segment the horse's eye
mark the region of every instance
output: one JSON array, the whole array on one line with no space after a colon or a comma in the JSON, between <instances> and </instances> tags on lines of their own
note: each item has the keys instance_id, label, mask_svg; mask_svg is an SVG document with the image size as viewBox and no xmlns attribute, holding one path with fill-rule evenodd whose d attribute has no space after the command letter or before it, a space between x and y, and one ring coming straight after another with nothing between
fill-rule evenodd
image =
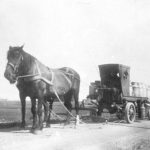
<instances>
[{"instance_id":1,"label":"horse's eye","mask_svg":"<svg viewBox=\"0 0 150 150\"><path fill-rule=\"evenodd\" d=\"M18 57L19 56L19 52L17 51L16 50L15 56Z\"/></svg>"}]
</instances>

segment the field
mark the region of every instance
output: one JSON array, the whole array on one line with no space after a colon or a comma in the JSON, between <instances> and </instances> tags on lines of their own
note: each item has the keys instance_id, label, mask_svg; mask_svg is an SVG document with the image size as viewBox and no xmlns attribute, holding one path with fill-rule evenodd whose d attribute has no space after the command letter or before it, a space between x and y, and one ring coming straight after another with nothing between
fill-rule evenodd
<instances>
[{"instance_id":1,"label":"field","mask_svg":"<svg viewBox=\"0 0 150 150\"><path fill-rule=\"evenodd\" d=\"M102 118L90 118L90 112L86 110L80 112L80 118L82 115L82 122L76 129L73 122L70 125L64 126L64 124L60 122L53 122L51 128L44 128L42 132L37 135L30 133L31 124L32 122L30 110L30 102L27 102L27 114L26 118L27 122L27 126L25 130L20 129L18 122L20 122L21 115L20 112L20 101L0 101L0 150L17 150L15 149L23 150L27 150L25 149L32 150L150 150L150 124L149 120L138 120L133 124L126 124L124 121L120 122L113 117L105 114ZM60 104L55 102L54 111L64 117L65 112ZM107 124L105 121L106 118L110 120ZM55 116L53 119L56 120ZM114 119L109 119L111 117Z\"/></svg>"},{"instance_id":2,"label":"field","mask_svg":"<svg viewBox=\"0 0 150 150\"><path fill-rule=\"evenodd\" d=\"M13 101L1 100L0 103L0 122L4 123L5 122L16 122L20 121L21 117L21 106L20 101ZM65 119L66 112L62 105L58 102L55 102L53 106L53 112L57 113L59 115L63 118ZM26 104L26 119L27 123L31 123L32 114L31 113L31 105L30 101L27 101ZM81 115L86 116L87 116L91 113L87 110L83 110L85 111L80 111L80 117ZM72 111L73 115L75 115L75 111L74 110Z\"/></svg>"}]
</instances>

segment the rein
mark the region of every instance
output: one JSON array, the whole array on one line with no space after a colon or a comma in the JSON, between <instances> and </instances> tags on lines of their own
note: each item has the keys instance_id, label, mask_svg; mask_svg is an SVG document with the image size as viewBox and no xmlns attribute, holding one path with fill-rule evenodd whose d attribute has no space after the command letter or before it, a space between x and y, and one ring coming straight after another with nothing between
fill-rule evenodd
<instances>
[{"instance_id":1,"label":"rein","mask_svg":"<svg viewBox=\"0 0 150 150\"><path fill-rule=\"evenodd\" d=\"M21 78L33 77L36 76L40 75L38 72L37 74L29 75L25 75L19 76L18 75L17 80Z\"/></svg>"}]
</instances>

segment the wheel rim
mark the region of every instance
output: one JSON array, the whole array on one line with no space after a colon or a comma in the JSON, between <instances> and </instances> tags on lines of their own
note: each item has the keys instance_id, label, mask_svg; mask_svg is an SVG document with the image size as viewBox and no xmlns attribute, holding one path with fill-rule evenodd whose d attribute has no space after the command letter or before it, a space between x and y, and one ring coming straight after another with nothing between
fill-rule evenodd
<instances>
[{"instance_id":1,"label":"wheel rim","mask_svg":"<svg viewBox=\"0 0 150 150\"><path fill-rule=\"evenodd\" d=\"M135 116L135 110L133 105L130 105L128 115L129 120L132 121L134 120Z\"/></svg>"},{"instance_id":2,"label":"wheel rim","mask_svg":"<svg viewBox=\"0 0 150 150\"><path fill-rule=\"evenodd\" d=\"M148 110L148 116L147 114L149 121L150 119L150 110Z\"/></svg>"},{"instance_id":3,"label":"wheel rim","mask_svg":"<svg viewBox=\"0 0 150 150\"><path fill-rule=\"evenodd\" d=\"M130 103L127 103L125 110L125 117L127 122L130 123L134 122L136 115L136 110L134 104L129 102Z\"/></svg>"}]
</instances>

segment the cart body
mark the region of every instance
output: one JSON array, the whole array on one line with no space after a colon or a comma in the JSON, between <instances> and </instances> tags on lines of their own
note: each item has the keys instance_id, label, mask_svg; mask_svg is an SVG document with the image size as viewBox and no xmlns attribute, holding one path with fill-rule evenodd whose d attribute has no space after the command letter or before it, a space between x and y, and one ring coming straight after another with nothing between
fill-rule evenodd
<instances>
[{"instance_id":1,"label":"cart body","mask_svg":"<svg viewBox=\"0 0 150 150\"><path fill-rule=\"evenodd\" d=\"M124 116L128 123L132 123L135 119L136 115L138 114L139 117L144 118L144 106L148 99L147 97L140 97L132 96L130 92L130 68L131 67L120 64L105 64L97 66L99 67L100 77L101 81L99 85L95 91L97 91L95 93L97 98L98 104L99 102L98 109L98 114L101 115L101 112L102 114L104 108L109 109L107 110L111 113L117 113L117 115L121 120ZM143 111L142 109L143 107Z\"/></svg>"}]
</instances>

